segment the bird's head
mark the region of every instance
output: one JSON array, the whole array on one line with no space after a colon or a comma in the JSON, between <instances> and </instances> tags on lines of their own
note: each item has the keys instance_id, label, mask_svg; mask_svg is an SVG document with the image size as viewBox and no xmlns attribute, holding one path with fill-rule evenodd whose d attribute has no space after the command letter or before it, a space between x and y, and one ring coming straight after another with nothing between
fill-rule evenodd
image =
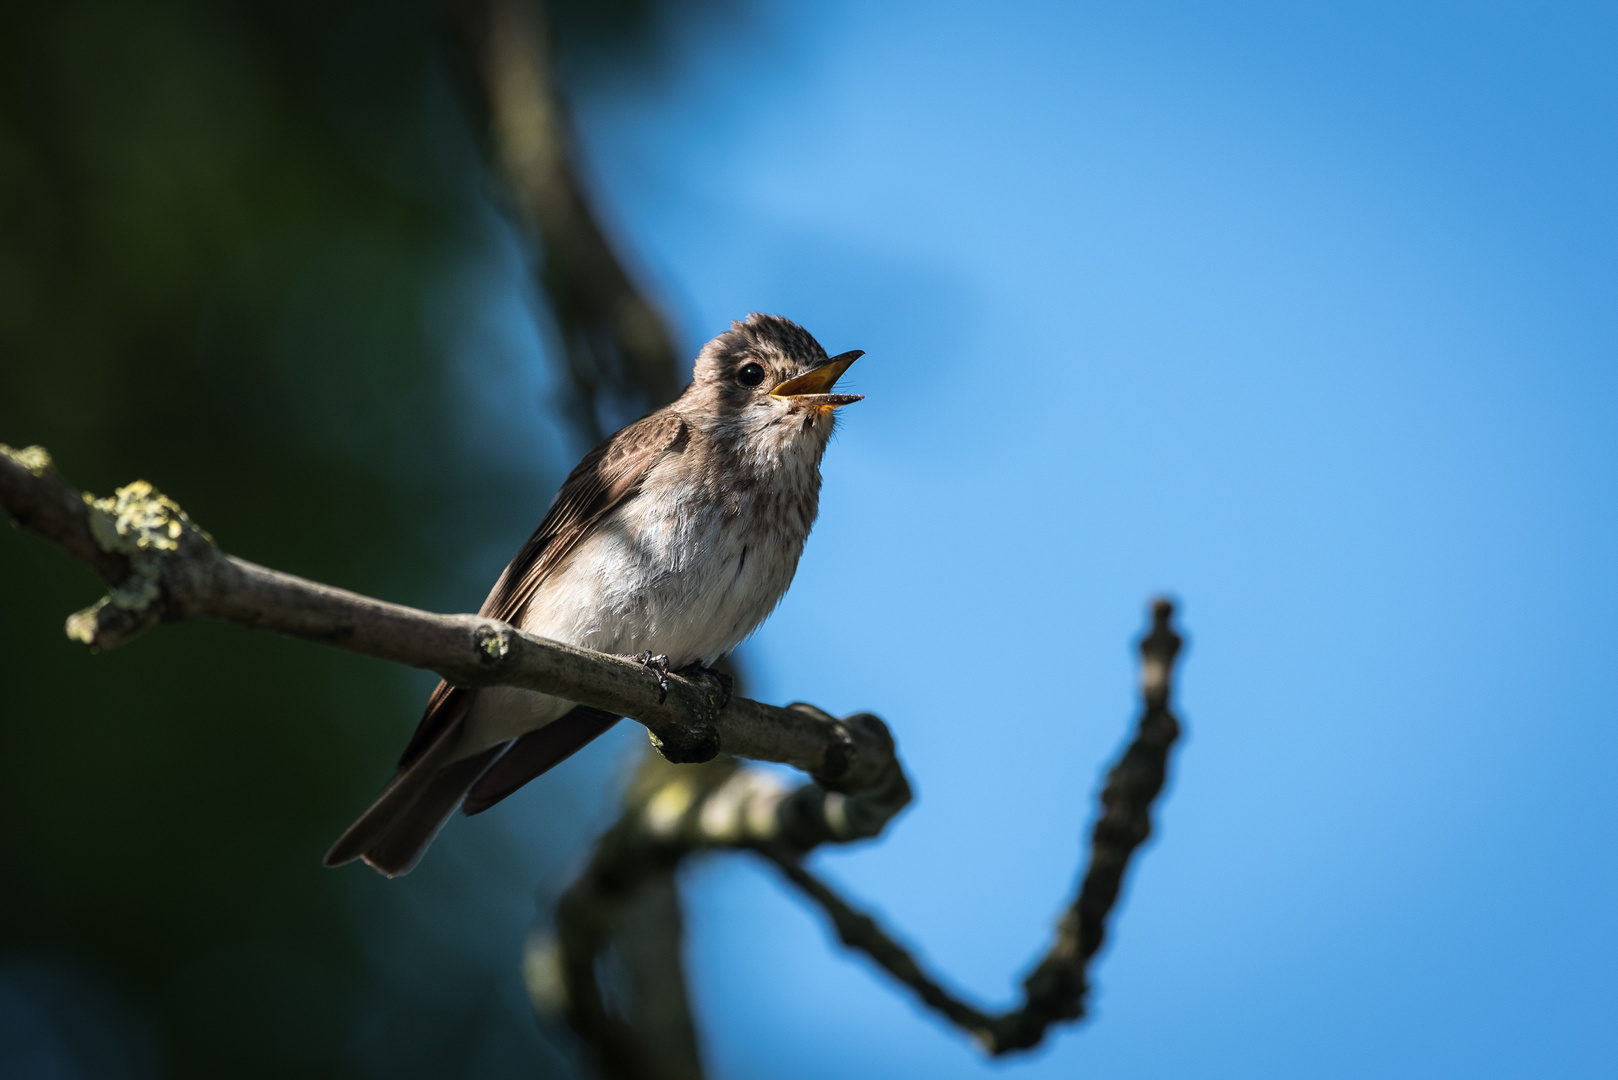
<instances>
[{"instance_id":1,"label":"bird's head","mask_svg":"<svg viewBox=\"0 0 1618 1080\"><path fill-rule=\"evenodd\" d=\"M835 409L862 399L861 395L832 393L837 380L863 353L857 349L830 359L812 335L793 322L777 316L753 314L707 344L697 358L693 383L688 393L703 413L712 418L718 431L746 441L782 449L807 438L821 450L832 432Z\"/></svg>"}]
</instances>

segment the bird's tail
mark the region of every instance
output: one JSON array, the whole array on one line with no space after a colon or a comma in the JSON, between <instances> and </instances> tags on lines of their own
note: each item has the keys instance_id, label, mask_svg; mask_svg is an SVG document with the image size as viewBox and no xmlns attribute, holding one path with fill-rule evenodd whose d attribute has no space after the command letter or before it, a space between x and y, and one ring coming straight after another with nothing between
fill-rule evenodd
<instances>
[{"instance_id":1,"label":"bird's tail","mask_svg":"<svg viewBox=\"0 0 1618 1080\"><path fill-rule=\"evenodd\" d=\"M504 754L477 779L470 789L462 806L463 813L469 816L483 812L572 755L618 722L622 717L587 706L576 706L561 717L514 740Z\"/></svg>"},{"instance_id":2,"label":"bird's tail","mask_svg":"<svg viewBox=\"0 0 1618 1080\"><path fill-rule=\"evenodd\" d=\"M334 867L360 858L388 877L400 876L414 867L430 843L469 790L505 747L501 744L461 760L451 760L463 730L474 693L456 690L433 703L444 709L433 738L424 746L409 749L395 776L361 817L341 836L324 857L325 866Z\"/></svg>"},{"instance_id":3,"label":"bird's tail","mask_svg":"<svg viewBox=\"0 0 1618 1080\"><path fill-rule=\"evenodd\" d=\"M575 707L562 717L511 742L499 744L459 761L453 758L476 692L442 686L429 705L428 718L436 729L429 740L416 740L407 750L398 771L374 802L328 851L323 862L331 868L359 858L390 878L409 872L458 806L470 815L481 812L573 754L619 720L617 716L584 706Z\"/></svg>"}]
</instances>

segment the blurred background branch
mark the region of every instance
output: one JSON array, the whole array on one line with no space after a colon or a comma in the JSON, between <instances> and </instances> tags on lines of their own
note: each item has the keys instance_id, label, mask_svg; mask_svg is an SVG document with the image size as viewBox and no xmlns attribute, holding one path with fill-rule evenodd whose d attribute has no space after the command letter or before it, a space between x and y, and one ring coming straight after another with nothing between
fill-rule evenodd
<instances>
[{"instance_id":1,"label":"blurred background branch","mask_svg":"<svg viewBox=\"0 0 1618 1080\"><path fill-rule=\"evenodd\" d=\"M1183 641L1172 625L1173 605L1163 598L1153 604L1150 628L1139 644L1142 661L1142 710L1133 739L1109 771L1099 797L1099 811L1092 833L1089 859L1077 895L1059 923L1056 939L1023 983L1024 1001L1020 1007L992 1015L962 1001L922 968L909 951L870 916L858 910L789 853L770 847L763 850L791 883L825 911L845 946L864 953L939 1014L974 1037L993 1056L1037 1047L1052 1023L1076 1021L1086 1015L1088 965L1104 943L1108 918L1118 898L1132 855L1152 832L1151 807L1166 783L1170 753L1180 734L1180 725L1170 708L1173 668Z\"/></svg>"},{"instance_id":2,"label":"blurred background branch","mask_svg":"<svg viewBox=\"0 0 1618 1080\"><path fill-rule=\"evenodd\" d=\"M796 842L757 825L783 797L781 781L775 775L724 757L700 766L676 767L649 757L629 790L622 815L598 843L591 859L558 904L554 933L536 932L526 949L524 975L538 1010L563 1016L591 1049L604 1074L614 1080L692 1080L703 1075L683 980L669 981L682 927L673 881L681 862L700 853L729 849L757 851L827 915L844 945L863 953L993 1056L1034 1048L1053 1025L1085 1016L1089 964L1104 943L1106 926L1135 851L1152 833L1151 807L1163 788L1180 726L1170 707L1173 668L1181 646L1170 601L1157 600L1141 647L1143 708L1133 738L1105 777L1088 860L1077 895L1059 922L1055 940L1025 980L1023 1005L994 1015L967 1003L927 972L893 935L802 864L818 842ZM647 982L638 960L653 955L663 980ZM613 985L605 986L601 972L625 969Z\"/></svg>"},{"instance_id":3,"label":"blurred background branch","mask_svg":"<svg viewBox=\"0 0 1618 1080\"><path fill-rule=\"evenodd\" d=\"M673 400L685 381L665 318L632 279L593 209L579 170L570 115L554 74L554 42L545 7L536 0L441 0L444 35L469 111L478 123L492 167L505 184L516 221L532 230L538 261L537 272L575 388L583 401L592 443L626 422Z\"/></svg>"}]
</instances>

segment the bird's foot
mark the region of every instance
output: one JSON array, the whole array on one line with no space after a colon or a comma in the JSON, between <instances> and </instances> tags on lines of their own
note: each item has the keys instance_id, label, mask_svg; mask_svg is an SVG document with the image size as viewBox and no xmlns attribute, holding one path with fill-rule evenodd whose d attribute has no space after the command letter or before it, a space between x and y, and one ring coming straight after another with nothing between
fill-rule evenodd
<instances>
[{"instance_id":1,"label":"bird's foot","mask_svg":"<svg viewBox=\"0 0 1618 1080\"><path fill-rule=\"evenodd\" d=\"M734 685L732 676L718 669L706 666L699 662L695 662L679 669L675 673L683 678L707 677L718 683L723 693L723 698L718 708L722 709L728 705L732 697Z\"/></svg>"},{"instance_id":2,"label":"bird's foot","mask_svg":"<svg viewBox=\"0 0 1618 1080\"><path fill-rule=\"evenodd\" d=\"M669 677L670 670L668 656L661 654L654 655L649 650L639 654L633 655L628 658L645 667L657 676L660 688L659 705L663 704L666 700L670 688Z\"/></svg>"}]
</instances>

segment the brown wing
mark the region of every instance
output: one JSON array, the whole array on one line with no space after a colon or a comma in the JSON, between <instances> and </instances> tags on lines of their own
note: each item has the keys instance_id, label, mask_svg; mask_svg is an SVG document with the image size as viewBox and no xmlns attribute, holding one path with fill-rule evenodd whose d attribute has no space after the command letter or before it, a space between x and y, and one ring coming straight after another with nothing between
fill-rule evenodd
<instances>
[{"instance_id":1,"label":"brown wing","mask_svg":"<svg viewBox=\"0 0 1618 1080\"><path fill-rule=\"evenodd\" d=\"M647 473L667 451L683 448L688 435L685 424L679 415L665 410L656 412L628 426L593 449L568 476L547 515L513 561L507 566L480 610L481 615L510 622L517 618L546 576L612 511L635 494Z\"/></svg>"},{"instance_id":2,"label":"brown wing","mask_svg":"<svg viewBox=\"0 0 1618 1080\"><path fill-rule=\"evenodd\" d=\"M606 516L637 492L646 475L665 453L683 448L689 436L684 421L672 411L660 410L626 427L590 452L569 475L544 519L500 577L480 610L480 615L514 623L550 572L555 569ZM435 739L443 728L465 710L455 707L469 691L441 682L430 697L423 718L400 760L401 769L407 766Z\"/></svg>"},{"instance_id":3,"label":"brown wing","mask_svg":"<svg viewBox=\"0 0 1618 1080\"><path fill-rule=\"evenodd\" d=\"M585 706L576 706L573 710L545 726L518 737L497 761L472 784L462 805L462 812L469 816L483 812L566 759L621 720L618 715Z\"/></svg>"}]
</instances>

